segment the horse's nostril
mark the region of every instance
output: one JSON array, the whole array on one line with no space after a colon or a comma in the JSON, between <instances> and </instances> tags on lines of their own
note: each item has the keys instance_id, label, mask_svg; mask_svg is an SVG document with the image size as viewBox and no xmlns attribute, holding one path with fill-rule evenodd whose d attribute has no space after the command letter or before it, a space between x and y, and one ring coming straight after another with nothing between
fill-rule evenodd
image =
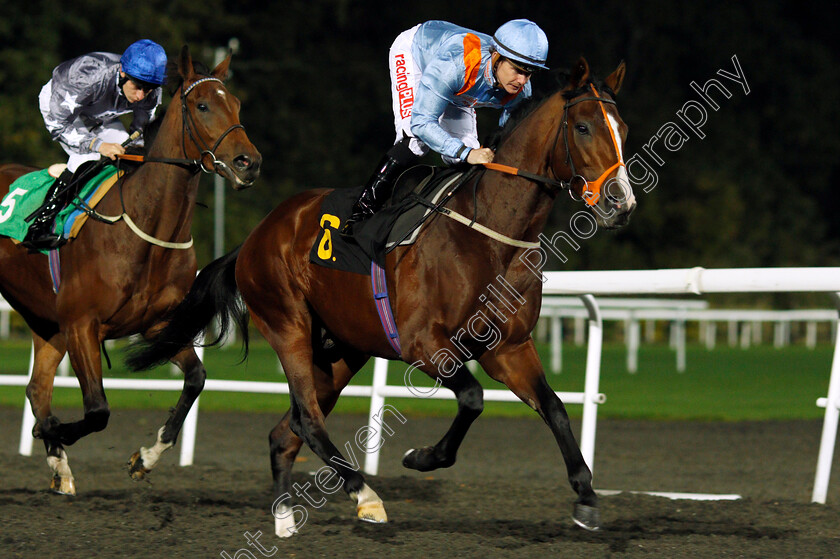
<instances>
[{"instance_id":1,"label":"horse's nostril","mask_svg":"<svg viewBox=\"0 0 840 559\"><path fill-rule=\"evenodd\" d=\"M247 169L251 164L251 158L245 154L237 156L234 160L234 165L239 169Z\"/></svg>"}]
</instances>

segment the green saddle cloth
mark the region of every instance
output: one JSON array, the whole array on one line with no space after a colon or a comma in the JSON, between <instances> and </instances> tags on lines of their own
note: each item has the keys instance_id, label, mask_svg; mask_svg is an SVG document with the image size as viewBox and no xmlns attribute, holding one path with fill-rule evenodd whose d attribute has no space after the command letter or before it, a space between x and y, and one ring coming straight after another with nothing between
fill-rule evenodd
<instances>
[{"instance_id":1,"label":"green saddle cloth","mask_svg":"<svg viewBox=\"0 0 840 559\"><path fill-rule=\"evenodd\" d=\"M42 205L49 189L55 180L45 169L21 176L10 185L9 191L0 203L0 235L7 236L20 241L24 239L31 223L24 220ZM78 196L81 200L88 200L102 182L116 173L117 169L113 166L107 165L84 185ZM81 212L72 202L58 214L53 231L64 232L68 218L76 219Z\"/></svg>"}]
</instances>

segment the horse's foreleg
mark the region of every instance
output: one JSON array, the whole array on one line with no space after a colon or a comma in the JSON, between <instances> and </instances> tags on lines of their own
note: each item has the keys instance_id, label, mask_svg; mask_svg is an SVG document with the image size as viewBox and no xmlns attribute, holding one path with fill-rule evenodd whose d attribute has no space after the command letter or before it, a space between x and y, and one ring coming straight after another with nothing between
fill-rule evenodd
<instances>
[{"instance_id":1,"label":"horse's foreleg","mask_svg":"<svg viewBox=\"0 0 840 559\"><path fill-rule=\"evenodd\" d=\"M571 486L578 496L574 508L573 519L581 527L592 530L598 529L600 523L597 497L592 487L592 474L585 462L577 442L572 432L568 416L563 404L548 384L532 340L517 346L501 346L484 354L480 360L481 365L491 377L504 383L524 402L537 411L552 431L564 458Z\"/></svg>"},{"instance_id":2,"label":"horse's foreleg","mask_svg":"<svg viewBox=\"0 0 840 559\"><path fill-rule=\"evenodd\" d=\"M33 431L33 437L43 439L47 456L47 462L52 472L51 490L57 493L71 495L76 495L74 478L69 466L67 455L55 431L60 422L51 412L51 400L53 392L53 383L56 370L65 354L66 350L63 335L57 334L48 341L33 333L34 351L35 356L32 375L26 391L36 422Z\"/></svg>"},{"instance_id":3,"label":"horse's foreleg","mask_svg":"<svg viewBox=\"0 0 840 559\"><path fill-rule=\"evenodd\" d=\"M457 399L458 409L455 419L446 434L436 445L419 449L411 449L403 456L403 465L407 468L423 471L429 471L444 467L450 467L455 463L457 452L468 430L473 422L483 411L483 388L465 366L460 366L450 378L440 377L443 386L453 391Z\"/></svg>"},{"instance_id":4,"label":"horse's foreleg","mask_svg":"<svg viewBox=\"0 0 840 559\"><path fill-rule=\"evenodd\" d=\"M143 447L129 458L128 464L129 474L134 480L141 480L155 467L163 453L174 445L189 411L203 389L206 378L206 370L192 347L187 347L170 360L184 373L184 385L177 406L173 408L167 421L158 431L156 443L149 448Z\"/></svg>"}]
</instances>

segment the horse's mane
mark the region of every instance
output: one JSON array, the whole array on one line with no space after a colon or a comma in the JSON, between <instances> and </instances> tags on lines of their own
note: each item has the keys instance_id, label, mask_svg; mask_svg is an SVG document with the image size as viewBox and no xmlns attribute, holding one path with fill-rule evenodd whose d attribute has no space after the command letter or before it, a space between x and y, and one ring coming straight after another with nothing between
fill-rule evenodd
<instances>
[{"instance_id":1,"label":"horse's mane","mask_svg":"<svg viewBox=\"0 0 840 559\"><path fill-rule=\"evenodd\" d=\"M531 81L532 87L532 96L519 103L511 114L504 126L497 129L489 135L483 144L495 150L518 125L529 116L545 101L559 91L566 89L570 84L571 72L564 70L553 70L535 74ZM575 88L561 94L567 101L584 94L590 91L590 84L594 85L597 91L609 94L611 98L615 97L614 92L601 79L591 76L587 81Z\"/></svg>"}]
</instances>

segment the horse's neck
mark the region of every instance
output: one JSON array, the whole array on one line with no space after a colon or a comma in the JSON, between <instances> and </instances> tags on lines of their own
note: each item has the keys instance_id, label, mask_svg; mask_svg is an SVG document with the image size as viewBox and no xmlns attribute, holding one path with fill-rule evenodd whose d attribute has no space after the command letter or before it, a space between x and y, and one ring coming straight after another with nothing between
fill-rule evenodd
<instances>
[{"instance_id":1,"label":"horse's neck","mask_svg":"<svg viewBox=\"0 0 840 559\"><path fill-rule=\"evenodd\" d=\"M199 180L199 176L190 170L178 165L152 162L145 164L128 180L123 192L126 210L130 216L145 232L165 240L185 240L189 235ZM183 131L180 113L174 101L163 117L163 121L153 144L148 151L148 159L184 159L181 135Z\"/></svg>"},{"instance_id":2,"label":"horse's neck","mask_svg":"<svg viewBox=\"0 0 840 559\"><path fill-rule=\"evenodd\" d=\"M474 205L472 192L462 192L459 201L462 208L470 212L469 217L475 212L477 222L514 239L533 242L543 230L553 205L553 199L542 186L531 180L487 170L478 182ZM549 99L518 125L499 147L496 153L495 162L539 175L554 178L548 168L550 151L553 147L562 108L559 114L556 99Z\"/></svg>"}]
</instances>

